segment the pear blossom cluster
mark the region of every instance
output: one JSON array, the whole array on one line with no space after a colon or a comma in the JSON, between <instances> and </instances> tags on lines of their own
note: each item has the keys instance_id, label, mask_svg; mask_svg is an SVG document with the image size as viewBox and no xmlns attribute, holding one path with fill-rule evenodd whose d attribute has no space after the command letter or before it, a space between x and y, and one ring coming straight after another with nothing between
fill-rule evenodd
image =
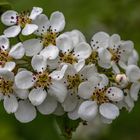
<instances>
[{"instance_id":1,"label":"pear blossom cluster","mask_svg":"<svg viewBox=\"0 0 140 140\"><path fill-rule=\"evenodd\" d=\"M129 111L133 109L135 101L137 101L140 88L140 69L138 66L139 57L137 52L134 48L133 42L128 40L126 41L122 40L118 34L110 35L102 31L94 34L90 43L87 42L85 36L80 31L75 29L71 31L65 32L63 31L65 26L65 18L62 12L56 11L51 14L49 18L43 13L43 9L39 7L33 7L31 11L17 12L13 10L8 10L1 15L1 22L5 25L5 29L0 37L0 99L3 103L5 109L8 114L14 114L17 120L23 123L29 122L35 119L38 111L39 112L44 115L48 115L52 114L61 116L62 115L67 114L68 118L72 120L80 119L81 121L92 122L97 118L104 123L110 123L119 116L121 108L125 108Z\"/></svg>"}]
</instances>

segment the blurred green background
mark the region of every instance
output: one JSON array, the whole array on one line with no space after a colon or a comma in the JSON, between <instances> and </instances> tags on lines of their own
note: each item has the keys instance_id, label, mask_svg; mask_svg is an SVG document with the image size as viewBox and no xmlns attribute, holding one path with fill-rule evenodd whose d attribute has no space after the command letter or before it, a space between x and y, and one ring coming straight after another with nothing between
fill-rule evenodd
<instances>
[{"instance_id":1,"label":"blurred green background","mask_svg":"<svg viewBox=\"0 0 140 140\"><path fill-rule=\"evenodd\" d=\"M117 33L121 35L122 39L129 39L134 41L135 47L140 55L140 0L79 0L8 0L11 4L13 9L18 11L27 10L32 8L32 6L39 6L44 8L44 12L49 16L53 11L58 10L64 13L66 20L66 26L65 30L78 29L84 33L89 42L93 34L98 31L105 31L110 34ZM59 140L60 138L56 130L54 125L54 121L51 116L45 116L38 114L38 116L33 122L26 124L22 124L17 121L12 115L9 115L4 111L2 102L0 105L0 140ZM97 135L94 134L83 140L140 140L140 101L136 103L135 107L131 113L129 113L124 110L121 114L118 119L117 119L110 125L101 130ZM0 32L2 33L3 26L0 24ZM4 10L0 5L0 14ZM5 0L0 0L0 3L5 3ZM82 140L82 138L76 138L76 140ZM5 8L10 8L6 4ZM94 129L94 124L93 126L89 129Z\"/></svg>"}]
</instances>

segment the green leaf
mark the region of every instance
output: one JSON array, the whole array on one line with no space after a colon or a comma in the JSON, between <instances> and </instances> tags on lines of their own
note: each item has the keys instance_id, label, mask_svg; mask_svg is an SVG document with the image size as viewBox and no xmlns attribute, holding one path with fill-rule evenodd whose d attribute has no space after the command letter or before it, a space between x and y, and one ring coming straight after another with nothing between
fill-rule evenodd
<instances>
[{"instance_id":1,"label":"green leaf","mask_svg":"<svg viewBox=\"0 0 140 140\"><path fill-rule=\"evenodd\" d=\"M72 132L75 132L77 128L79 125L79 123L82 121L80 119L76 120L70 120L67 115L66 113L65 115L58 117L60 116L56 116L56 121L60 129L62 134L65 138L66 140L70 140L72 137Z\"/></svg>"},{"instance_id":2,"label":"green leaf","mask_svg":"<svg viewBox=\"0 0 140 140\"><path fill-rule=\"evenodd\" d=\"M1 0L0 3L0 15L7 10L8 10L12 9L11 4L5 0Z\"/></svg>"}]
</instances>

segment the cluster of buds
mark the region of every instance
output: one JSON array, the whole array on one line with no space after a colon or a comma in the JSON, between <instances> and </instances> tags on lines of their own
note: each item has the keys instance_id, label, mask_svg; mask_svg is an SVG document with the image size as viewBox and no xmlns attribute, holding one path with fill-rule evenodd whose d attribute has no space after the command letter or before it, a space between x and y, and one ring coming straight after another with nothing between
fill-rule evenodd
<instances>
[{"instance_id":1,"label":"cluster of buds","mask_svg":"<svg viewBox=\"0 0 140 140\"><path fill-rule=\"evenodd\" d=\"M38 7L33 7L32 11L19 13L13 10L9 10L2 14L1 19L2 23L7 26L0 38L0 100L4 102L4 107L7 113L13 113L18 121L25 123L32 121L36 116L38 110L41 114L46 115L54 114L60 116L66 114L70 120L75 120L79 119L82 121L90 122L95 120L97 118L104 123L110 123L118 116L121 109L125 108L130 112L134 106L134 102L137 101L140 88L140 69L137 64L139 58L132 41L127 41L121 40L120 36L117 34L110 35L104 32L98 32L93 35L90 43L87 43L84 35L78 30L74 30L61 33L65 26L65 19L63 14L57 11L53 12L49 18L43 13L43 9Z\"/></svg>"}]
</instances>

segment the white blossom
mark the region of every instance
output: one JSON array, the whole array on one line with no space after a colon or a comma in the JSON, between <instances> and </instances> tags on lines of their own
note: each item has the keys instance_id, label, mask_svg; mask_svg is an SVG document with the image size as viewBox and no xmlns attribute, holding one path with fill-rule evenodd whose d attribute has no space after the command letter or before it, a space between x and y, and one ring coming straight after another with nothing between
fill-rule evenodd
<instances>
[{"instance_id":1,"label":"white blossom","mask_svg":"<svg viewBox=\"0 0 140 140\"><path fill-rule=\"evenodd\" d=\"M58 56L59 52L59 50L57 46L56 40L59 33L60 32L64 29L65 25L65 20L64 15L60 12L56 11L51 14L50 21L47 16L43 14L39 15L34 22L34 24L38 25L38 29L35 33L38 37L38 39L32 39L28 40L23 43L25 47L27 57L28 56L32 56L38 54L40 51L40 54L44 56L45 58L50 59L54 59Z\"/></svg>"},{"instance_id":2,"label":"white blossom","mask_svg":"<svg viewBox=\"0 0 140 140\"><path fill-rule=\"evenodd\" d=\"M38 7L33 7L32 11L30 13L28 12L24 12L26 11L19 13L17 13L17 12L13 10L9 10L3 13L1 17L1 19L2 23L6 25L7 26L11 26L9 27L8 28L4 30L4 35L7 37L16 37L20 32L24 35L26 35L26 36L31 34L37 30L38 28L38 26L37 25L33 23L33 19L34 21L37 17L39 15L42 13L43 9Z\"/></svg>"},{"instance_id":3,"label":"white blossom","mask_svg":"<svg viewBox=\"0 0 140 140\"><path fill-rule=\"evenodd\" d=\"M17 86L18 87L22 89L31 89L31 90L28 97L31 102L34 106L39 106L37 107L40 112L44 114L44 112L49 112L46 110L50 109L54 110L51 113L56 109L57 106L57 102L58 100L61 104L63 102L66 97L67 91L66 87L65 86L60 80L61 80L60 77L62 77L63 79L64 72L66 68L63 66L61 70L55 71L54 71L51 73L46 69L47 63L43 56L39 55L35 55L32 59L32 66L35 72L31 72L26 70L21 71L17 74L15 78L15 82ZM55 105L56 107L52 108L51 109L50 107L52 103L52 107ZM49 103L50 105L50 106L48 105Z\"/></svg>"},{"instance_id":4,"label":"white blossom","mask_svg":"<svg viewBox=\"0 0 140 140\"><path fill-rule=\"evenodd\" d=\"M16 64L14 60L19 59L21 59L24 55L25 50L24 49L23 44L21 42L11 47L10 48L10 43L8 39L9 38L7 38L4 36L0 36L0 69L6 69L10 71L11 71L15 68Z\"/></svg>"},{"instance_id":5,"label":"white blossom","mask_svg":"<svg viewBox=\"0 0 140 140\"><path fill-rule=\"evenodd\" d=\"M78 95L83 98L87 100L80 105L80 107L78 111L79 116L84 120L88 121L92 121L97 115L98 114L100 114L100 117L103 122L106 120L110 120L110 121L116 118L119 114L119 108L112 102L117 102L122 100L123 98L123 91L120 89L116 87L107 87L108 83L108 79L105 75L101 74L100 74L95 78L90 81L86 81L80 84L78 92Z\"/></svg>"}]
</instances>

